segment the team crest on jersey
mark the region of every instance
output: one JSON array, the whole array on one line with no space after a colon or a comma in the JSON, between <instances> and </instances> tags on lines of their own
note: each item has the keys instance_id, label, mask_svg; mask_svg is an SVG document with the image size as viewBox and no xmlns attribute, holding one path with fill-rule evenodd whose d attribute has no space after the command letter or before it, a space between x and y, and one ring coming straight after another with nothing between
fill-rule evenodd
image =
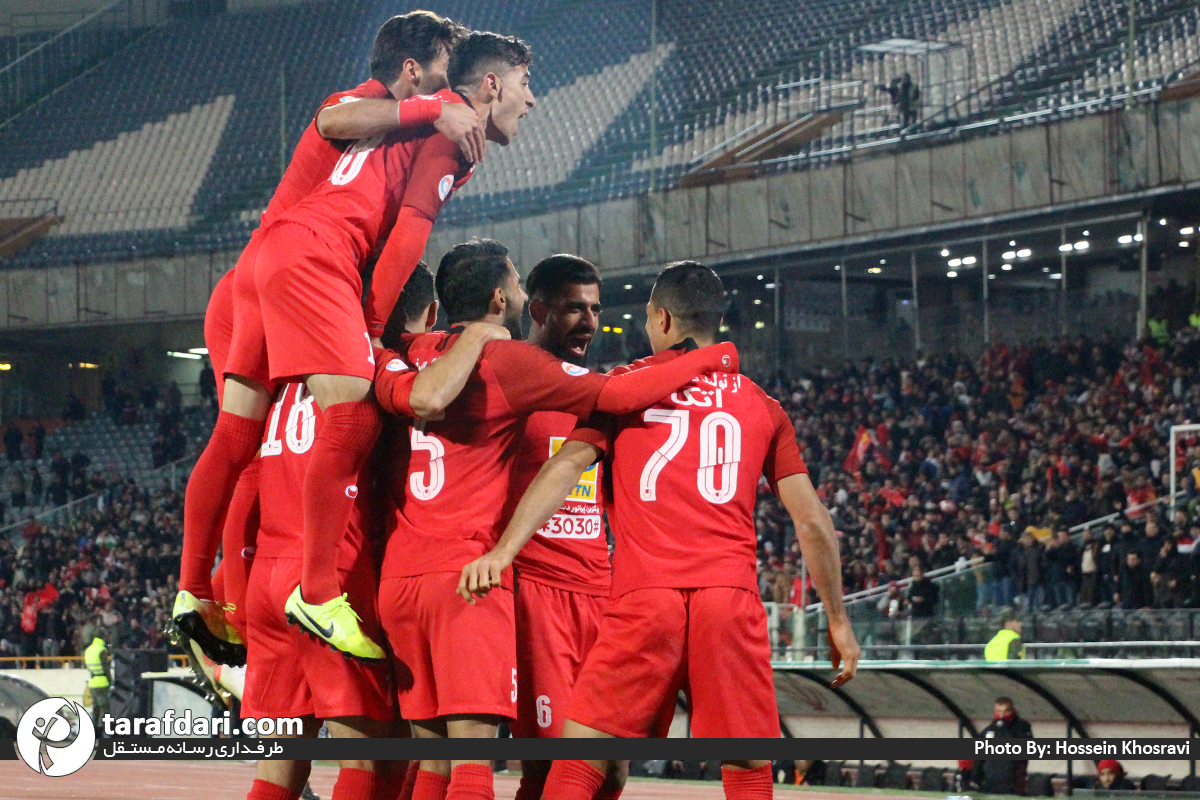
<instances>
[{"instance_id":1,"label":"team crest on jersey","mask_svg":"<svg viewBox=\"0 0 1200 800\"><path fill-rule=\"evenodd\" d=\"M385 367L386 370L396 372L408 369L408 365L402 360L398 358L395 358L389 361Z\"/></svg>"},{"instance_id":2,"label":"team crest on jersey","mask_svg":"<svg viewBox=\"0 0 1200 800\"><path fill-rule=\"evenodd\" d=\"M570 376L575 377L581 376L590 372L587 368L565 362L562 363L563 371Z\"/></svg>"},{"instance_id":3,"label":"team crest on jersey","mask_svg":"<svg viewBox=\"0 0 1200 800\"><path fill-rule=\"evenodd\" d=\"M446 175L439 181L438 190L440 200L445 201L453 189L454 181L454 175Z\"/></svg>"},{"instance_id":4,"label":"team crest on jersey","mask_svg":"<svg viewBox=\"0 0 1200 800\"><path fill-rule=\"evenodd\" d=\"M593 463L581 476L579 481L566 499L593 504L597 503L598 465ZM561 447L566 437L550 437L550 456L553 457Z\"/></svg>"}]
</instances>

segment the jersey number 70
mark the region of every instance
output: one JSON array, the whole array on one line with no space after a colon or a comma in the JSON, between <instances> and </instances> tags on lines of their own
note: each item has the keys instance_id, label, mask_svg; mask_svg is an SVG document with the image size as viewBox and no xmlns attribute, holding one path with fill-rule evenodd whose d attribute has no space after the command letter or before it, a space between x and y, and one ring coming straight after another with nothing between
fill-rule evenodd
<instances>
[{"instance_id":1,"label":"jersey number 70","mask_svg":"<svg viewBox=\"0 0 1200 800\"><path fill-rule=\"evenodd\" d=\"M705 416L699 427L699 467L697 471L697 487L702 497L715 505L727 503L736 494L738 465L741 453L741 428L736 418L724 411L715 411ZM687 442L690 428L690 411L682 409L663 409L653 408L645 411L643 417L647 423L669 423L671 430L666 442L652 454L643 469L640 482L640 498L644 501L657 501L657 482L660 474L667 464L679 454ZM719 489L715 478L719 466L720 470Z\"/></svg>"}]
</instances>

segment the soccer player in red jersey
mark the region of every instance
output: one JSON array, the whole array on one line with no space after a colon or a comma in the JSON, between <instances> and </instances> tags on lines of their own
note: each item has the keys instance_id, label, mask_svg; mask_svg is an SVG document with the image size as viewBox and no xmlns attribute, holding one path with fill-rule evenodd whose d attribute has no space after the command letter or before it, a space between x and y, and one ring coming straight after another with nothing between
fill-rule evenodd
<instances>
[{"instance_id":1,"label":"soccer player in red jersey","mask_svg":"<svg viewBox=\"0 0 1200 800\"><path fill-rule=\"evenodd\" d=\"M437 275L438 296L453 327L451 332L405 338L395 351L380 351L374 392L386 412L419 420L403 427L392 443L391 513L379 589L379 611L394 654L401 715L411 722L416 737L492 738L501 719L514 719L518 692L511 574L503 575L503 588L472 605L454 596L462 566L491 548L499 531L515 449L529 414L552 410L586 417L593 408L629 412L646 406L705 370L733 369L732 346L712 347L661 366L610 379L522 342L488 342L460 392L450 405L421 401L433 372L465 335L458 326L470 322L497 323L517 333L526 296L504 246L486 239L458 245L443 257ZM488 762L423 762L413 800L431 800L447 790L447 800L493 798L492 775Z\"/></svg>"},{"instance_id":2,"label":"soccer player in red jersey","mask_svg":"<svg viewBox=\"0 0 1200 800\"><path fill-rule=\"evenodd\" d=\"M859 651L841 599L839 554L831 520L815 494L797 447L793 425L778 403L742 375L705 375L640 413L593 419L576 430L534 480L494 552L463 570L469 589L479 593L501 584L503 571L595 460L606 456L614 487L609 519L616 540L612 598L574 691L562 736L592 738L665 736L680 687L690 694L692 734L699 737L777 737L779 733L765 612L758 595L755 567L756 540L753 513L759 477L765 475L792 517L809 569L829 613L831 649L835 665L846 659L835 685L854 677ZM705 349L714 343L725 305L721 281L711 270L693 261L668 266L658 277L647 307L647 332L655 355L629 367L627 374L682 358L688 337ZM605 779L605 762L557 762L552 767L543 796L557 800L589 800ZM769 798L773 789L769 762L726 762L722 777L730 800Z\"/></svg>"},{"instance_id":3,"label":"soccer player in red jersey","mask_svg":"<svg viewBox=\"0 0 1200 800\"><path fill-rule=\"evenodd\" d=\"M542 527L515 559L515 606L518 676L518 707L512 735L522 738L559 738L572 687L598 631L599 623L610 589L610 558L603 520L602 475L598 464L584 475L557 513ZM600 276L594 265L579 256L560 254L541 260L526 278L531 323L527 341L568 363L584 366L588 346L597 331L600 313ZM530 415L515 453L508 499L502 519L507 520L539 470L574 429L579 419L569 413L545 411ZM522 776L515 800L538 800L541 796L550 761L522 761ZM607 800L620 795L629 762L614 763L604 790L596 796Z\"/></svg>"},{"instance_id":4,"label":"soccer player in red jersey","mask_svg":"<svg viewBox=\"0 0 1200 800\"><path fill-rule=\"evenodd\" d=\"M346 738L388 735L394 699L389 671L382 665L365 665L314 643L305 633L286 623L280 607L299 575L303 524L296 503L313 441L322 423L322 414L302 384L286 384L272 408L262 448L261 487L264 502L258 553L252 569L249 591L248 661L242 715L252 717L304 717L306 736L315 736L323 719L333 737ZM372 503L380 499L365 492L356 499L355 511L338 550L338 567L360 607L370 612L363 625L371 632L379 630L375 615L376 567L372 538L377 539L379 515ZM423 333L430 329L436 316L432 275L421 263L407 283L389 323L388 341L404 332ZM332 800L378 800L386 789L379 781L402 782L405 763L396 771L392 762L343 761ZM248 800L296 800L308 778L311 762L260 760Z\"/></svg>"},{"instance_id":5,"label":"soccer player in red jersey","mask_svg":"<svg viewBox=\"0 0 1200 800\"><path fill-rule=\"evenodd\" d=\"M219 405L222 409L210 444L193 471L185 504L185 529L179 593L173 615L178 628L201 646L211 658L228 663L244 663L244 648L236 631L226 627L221 605L212 602L214 598L209 576L235 481L247 483L241 491L253 494L252 475L239 477L261 437L261 424L271 395L255 396L252 386L235 384L229 404L225 403L225 374L234 328L235 276L242 276L241 292L253 291L253 268L263 233L270 224L328 178L338 160L354 139L402 129L424 129L431 123L460 147L468 159L481 160L485 141L482 122L472 109L417 92L444 87L450 47L462 30L457 26L423 11L391 18L377 33L371 56L372 79L350 91L330 95L302 135L286 172L238 264L217 282L205 318L205 339L216 376ZM226 598L237 604L242 583L235 574Z\"/></svg>"},{"instance_id":6,"label":"soccer player in red jersey","mask_svg":"<svg viewBox=\"0 0 1200 800\"><path fill-rule=\"evenodd\" d=\"M332 557L358 488L355 481L381 429L378 408L370 394L375 369L371 338L380 333L402 287L423 253L431 227L442 205L473 169L449 139L431 130L426 136L402 133L359 140L339 160L328 181L278 219L265 233L253 271L259 313L237 306L233 347L226 371L262 386L293 376L302 376L327 418L315 443L301 498L304 515L304 564L299 582L285 604L290 619L330 645L353 657L381 661L385 652L359 628L356 612L343 595ZM535 104L528 85L530 52L520 40L489 33L472 33L459 42L453 54L448 77L459 91L442 90L436 96L450 102L470 103L479 116L487 120L487 139L506 145L517 133L520 121ZM361 271L381 246L363 316ZM261 337L252 336L256 320L261 323Z\"/></svg>"}]
</instances>

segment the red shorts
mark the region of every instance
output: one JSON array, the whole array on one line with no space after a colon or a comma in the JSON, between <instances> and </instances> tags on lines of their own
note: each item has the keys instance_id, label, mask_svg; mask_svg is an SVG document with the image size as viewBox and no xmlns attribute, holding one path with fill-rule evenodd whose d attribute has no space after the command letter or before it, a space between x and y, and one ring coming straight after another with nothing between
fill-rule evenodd
<instances>
[{"instance_id":1,"label":"red shorts","mask_svg":"<svg viewBox=\"0 0 1200 800\"><path fill-rule=\"evenodd\" d=\"M382 578L379 591L379 613L395 658L395 672L401 715L408 720L427 720L450 715L494 715L511 719L516 716L517 682L513 596L509 589L495 589L471 606L456 593L460 572L439 572L410 577Z\"/></svg>"},{"instance_id":2,"label":"red shorts","mask_svg":"<svg viewBox=\"0 0 1200 800\"><path fill-rule=\"evenodd\" d=\"M234 316L233 288L235 279L234 271L225 273L218 281L209 300L204 321L204 340L215 375L218 408L223 400L224 372L230 349L233 334ZM253 237L239 259L239 264L246 259L246 254L256 247Z\"/></svg>"},{"instance_id":3,"label":"red shorts","mask_svg":"<svg viewBox=\"0 0 1200 800\"><path fill-rule=\"evenodd\" d=\"M517 718L512 727L514 737L521 738L559 738L573 688L588 654L596 639L607 598L559 589L528 579L518 581L515 599L517 640L518 696Z\"/></svg>"},{"instance_id":4,"label":"red shorts","mask_svg":"<svg viewBox=\"0 0 1200 800\"><path fill-rule=\"evenodd\" d=\"M311 374L345 375L374 380L374 357L362 307L362 284L355 255L330 243L309 228L295 223L279 223L264 231L254 264L252 287L248 276L239 276L235 284L235 322L232 349L225 371L253 379L271 390L274 383Z\"/></svg>"},{"instance_id":5,"label":"red shorts","mask_svg":"<svg viewBox=\"0 0 1200 800\"><path fill-rule=\"evenodd\" d=\"M282 611L288 596L300 580L302 559L259 557L254 560L247 590L247 669L242 714L249 717L314 715L322 719L346 716L365 716L385 723L394 717L389 670L385 665L365 665L316 642L296 626L288 624ZM362 616L363 633L377 639L382 634L374 610L374 570L370 558L363 554L349 571L341 571L341 584L347 588L350 603Z\"/></svg>"},{"instance_id":6,"label":"red shorts","mask_svg":"<svg viewBox=\"0 0 1200 800\"><path fill-rule=\"evenodd\" d=\"M570 720L622 738L665 737L673 717L678 693L682 687L689 697L693 738L779 738L780 728L771 666L766 614L758 595L741 588L713 587L687 590L656 588L635 590L608 602L598 636L579 677L569 707Z\"/></svg>"}]
</instances>

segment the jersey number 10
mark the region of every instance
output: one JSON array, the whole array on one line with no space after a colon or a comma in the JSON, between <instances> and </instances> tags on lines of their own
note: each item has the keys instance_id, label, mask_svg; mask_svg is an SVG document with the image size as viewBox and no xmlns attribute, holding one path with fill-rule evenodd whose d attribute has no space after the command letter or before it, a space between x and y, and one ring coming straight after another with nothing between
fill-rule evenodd
<instances>
[{"instance_id":1,"label":"jersey number 10","mask_svg":"<svg viewBox=\"0 0 1200 800\"><path fill-rule=\"evenodd\" d=\"M699 467L697 471L697 487L702 497L715 505L727 503L736 494L738 466L740 460L741 432L740 425L736 418L724 411L716 411L705 416L699 427ZM645 411L643 417L647 423L668 423L671 428L667 441L652 454L643 469L640 482L640 498L644 501L655 501L657 497L657 482L660 474L667 464L681 452L689 436L691 411L683 409L665 409L653 408ZM719 489L717 478L718 467L720 471Z\"/></svg>"}]
</instances>

